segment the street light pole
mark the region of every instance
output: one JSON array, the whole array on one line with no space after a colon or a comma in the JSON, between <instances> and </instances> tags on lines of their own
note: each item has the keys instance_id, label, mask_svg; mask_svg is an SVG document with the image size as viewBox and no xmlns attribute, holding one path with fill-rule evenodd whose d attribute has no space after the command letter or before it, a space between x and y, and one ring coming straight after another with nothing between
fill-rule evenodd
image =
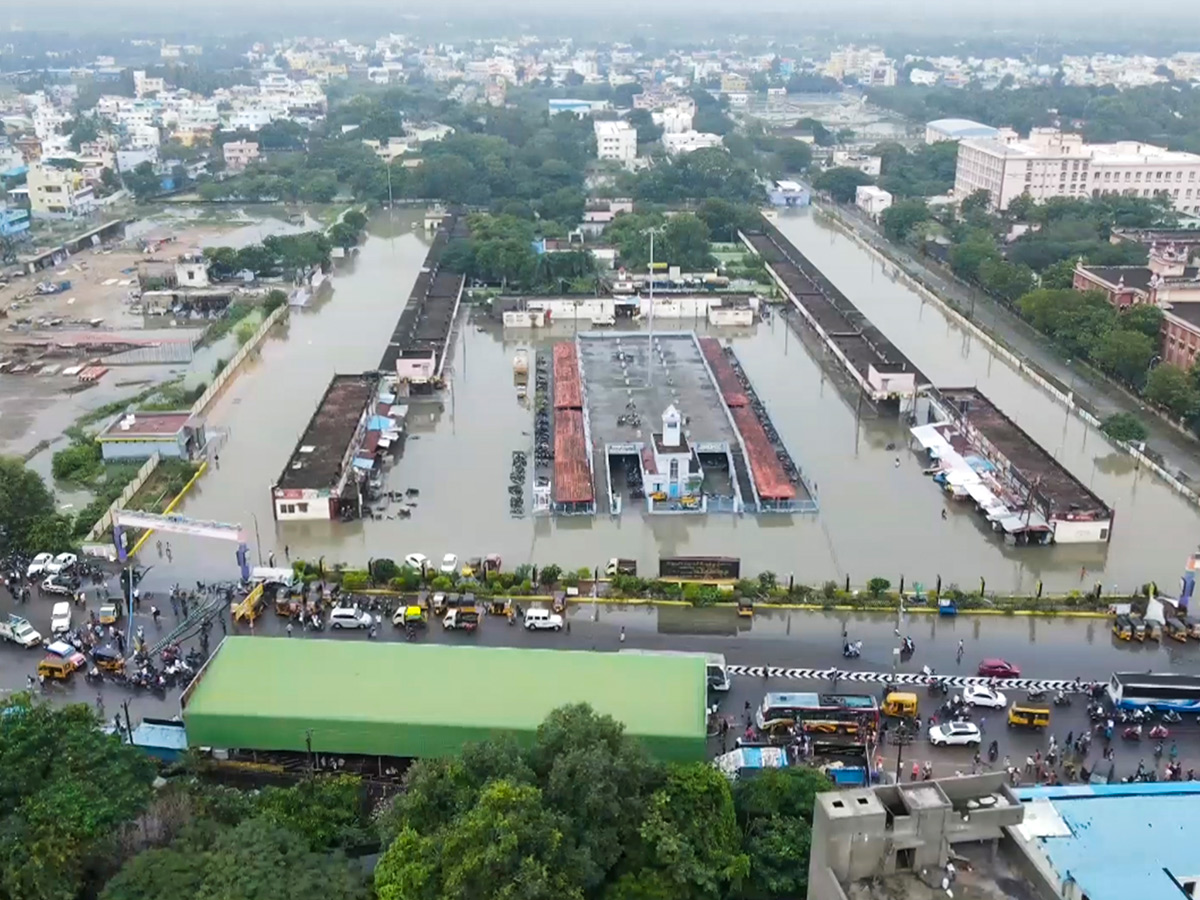
<instances>
[{"instance_id":1,"label":"street light pole","mask_svg":"<svg viewBox=\"0 0 1200 900\"><path fill-rule=\"evenodd\" d=\"M261 548L261 539L259 533L259 527L256 514L252 512L252 518L254 523L256 543L256 550L259 566L261 567L263 563Z\"/></svg>"}]
</instances>

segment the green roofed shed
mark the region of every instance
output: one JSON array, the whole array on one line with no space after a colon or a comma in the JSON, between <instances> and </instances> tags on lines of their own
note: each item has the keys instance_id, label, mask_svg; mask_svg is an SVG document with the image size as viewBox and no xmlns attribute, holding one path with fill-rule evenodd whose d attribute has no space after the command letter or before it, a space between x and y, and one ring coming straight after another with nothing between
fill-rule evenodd
<instances>
[{"instance_id":1,"label":"green roofed shed","mask_svg":"<svg viewBox=\"0 0 1200 900\"><path fill-rule=\"evenodd\" d=\"M308 639L228 636L183 695L183 714L190 747L306 752L309 733L313 752L423 758L456 755L464 744L507 732L523 743L531 743L539 725L554 708L581 702L618 720L656 756L665 760L701 760L706 752L706 676L704 656L678 656Z\"/></svg>"}]
</instances>

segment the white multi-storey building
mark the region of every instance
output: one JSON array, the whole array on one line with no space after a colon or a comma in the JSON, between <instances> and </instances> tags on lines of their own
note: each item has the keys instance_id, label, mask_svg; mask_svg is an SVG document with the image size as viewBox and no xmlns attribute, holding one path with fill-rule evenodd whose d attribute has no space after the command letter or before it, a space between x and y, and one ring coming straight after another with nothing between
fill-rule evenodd
<instances>
[{"instance_id":1,"label":"white multi-storey building","mask_svg":"<svg viewBox=\"0 0 1200 900\"><path fill-rule=\"evenodd\" d=\"M597 144L597 157L602 160L613 160L628 164L637 157L637 133L635 128L626 121L616 121L595 121L594 128Z\"/></svg>"},{"instance_id":2,"label":"white multi-storey building","mask_svg":"<svg viewBox=\"0 0 1200 900\"><path fill-rule=\"evenodd\" d=\"M693 131L688 131L680 133L664 133L661 139L664 148L668 155L673 155L687 153L700 149L717 148L723 148L723 141L721 136L717 134Z\"/></svg>"},{"instance_id":3,"label":"white multi-storey building","mask_svg":"<svg viewBox=\"0 0 1200 900\"><path fill-rule=\"evenodd\" d=\"M978 190L988 190L992 207L1005 210L1014 199L1025 194L1040 202L1053 197L1096 197L1111 193L1139 197L1166 196L1177 210L1189 213L1200 212L1200 155L1168 150L1153 145L1130 141L1107 144L1085 144L1080 135L1064 134L1048 129L1035 129L1028 140L963 140L959 145L954 194L963 198Z\"/></svg>"}]
</instances>

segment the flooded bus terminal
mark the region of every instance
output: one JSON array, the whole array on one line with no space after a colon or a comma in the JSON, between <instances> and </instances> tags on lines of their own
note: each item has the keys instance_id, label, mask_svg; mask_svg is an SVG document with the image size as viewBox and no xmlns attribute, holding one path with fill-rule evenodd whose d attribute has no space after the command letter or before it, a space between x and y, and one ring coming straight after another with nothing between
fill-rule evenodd
<instances>
[{"instance_id":1,"label":"flooded bus terminal","mask_svg":"<svg viewBox=\"0 0 1200 900\"><path fill-rule=\"evenodd\" d=\"M983 578L988 590L1087 590L1100 580L1106 589L1129 589L1149 580L1172 585L1195 542L1197 510L914 293L888 276L866 252L807 210L780 218L778 228L932 384L976 389L1114 514L1106 541L1029 547L1001 539L971 502L957 502L930 482L928 454L895 410L876 409L797 312L756 317L753 325L711 327L704 316L654 319L655 351L645 321L624 319L618 328L629 374L620 373L620 395L588 397L589 414L604 415L604 443L616 446L639 430L617 428L613 396L626 396L639 413L643 443L662 430L663 401L679 399L681 417L688 417L687 398L704 394L708 407L695 413L712 433L705 451L738 444L726 388L708 358L709 382L664 383L665 367L643 376L646 355L686 346L689 361L707 337L728 348L764 410L778 449L802 476L796 494L817 509L663 514L629 492L630 455L618 445L608 472L592 438L591 475L599 507L585 515L540 515L528 504L516 515L509 496L514 451L536 454L534 365L527 394L519 388L512 364L521 349L533 360L553 356L555 343L585 347L583 390L589 392L588 365L613 381L615 332L562 320L538 329L506 329L489 308L462 296L438 367L446 385L441 391L383 398L390 408L403 407L403 446L385 472L384 493L402 502L378 505L378 517L277 522L272 494L334 376L377 371L381 358L402 358L403 351L388 352L430 246L418 214L377 214L361 251L335 269L332 292L290 315L208 411L207 428L225 436L218 454L178 511L188 517L240 523L251 538L251 556L317 559L360 566L379 557L501 554L506 568L525 562L601 568L610 557L635 558L643 572L655 572L661 555L738 556L746 575L766 570L810 584L847 579L859 586L874 576L975 589ZM170 568L149 547L142 554L169 582L232 576L236 566L229 545L173 535ZM606 497L610 477L621 498L617 514ZM535 465L525 487L535 492Z\"/></svg>"}]
</instances>

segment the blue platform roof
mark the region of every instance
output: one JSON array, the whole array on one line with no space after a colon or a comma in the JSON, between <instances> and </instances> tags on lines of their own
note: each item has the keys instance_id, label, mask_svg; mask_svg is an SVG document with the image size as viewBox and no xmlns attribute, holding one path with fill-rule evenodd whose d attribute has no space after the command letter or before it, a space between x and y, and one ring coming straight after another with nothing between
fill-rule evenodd
<instances>
[{"instance_id":1,"label":"blue platform roof","mask_svg":"<svg viewBox=\"0 0 1200 900\"><path fill-rule=\"evenodd\" d=\"M1194 877L1200 870L1200 861L1192 832L1200 811L1200 781L1135 784L1085 785L1020 789L1015 792L1022 801L1049 800L1070 833L1062 836L1044 836L1035 839L1061 879L1072 878L1088 900L1178 900L1181 894L1175 878Z\"/></svg>"}]
</instances>

